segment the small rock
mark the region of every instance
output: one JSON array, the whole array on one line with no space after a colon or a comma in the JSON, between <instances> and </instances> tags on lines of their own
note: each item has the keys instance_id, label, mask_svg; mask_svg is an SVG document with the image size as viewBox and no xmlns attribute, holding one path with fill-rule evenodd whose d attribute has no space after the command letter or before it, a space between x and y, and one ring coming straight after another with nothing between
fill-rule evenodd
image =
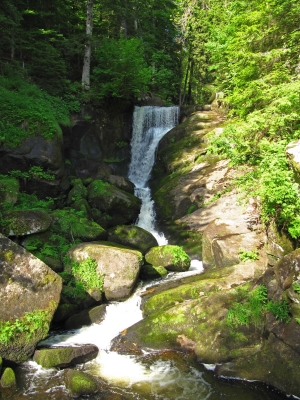
<instances>
[{"instance_id":1,"label":"small rock","mask_svg":"<svg viewBox=\"0 0 300 400\"><path fill-rule=\"evenodd\" d=\"M0 381L3 388L6 388L16 386L16 379L14 371L10 368L5 368L5 369L2 376Z\"/></svg>"},{"instance_id":2,"label":"small rock","mask_svg":"<svg viewBox=\"0 0 300 400\"><path fill-rule=\"evenodd\" d=\"M94 394L98 391L98 386L96 380L91 376L83 372L75 370L68 370L65 374L65 383L66 387L73 395L80 396L86 396Z\"/></svg>"}]
</instances>

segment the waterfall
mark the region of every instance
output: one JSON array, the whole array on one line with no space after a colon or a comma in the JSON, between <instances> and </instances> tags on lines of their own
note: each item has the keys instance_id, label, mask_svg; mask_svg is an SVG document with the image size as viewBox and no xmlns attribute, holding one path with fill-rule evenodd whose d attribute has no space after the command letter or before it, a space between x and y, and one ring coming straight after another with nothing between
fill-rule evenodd
<instances>
[{"instance_id":1,"label":"waterfall","mask_svg":"<svg viewBox=\"0 0 300 400\"><path fill-rule=\"evenodd\" d=\"M136 225L152 233L156 238L160 245L168 243L163 235L158 233L155 229L155 218L154 203L151 197L151 193L150 189L147 185L155 160L155 154L159 142L165 134L177 125L179 116L179 107L175 106L171 107L160 107L147 106L143 107L135 107L133 117L133 129L131 145L131 152L132 156L128 176L129 180L135 184L135 195L142 200L141 210Z\"/></svg>"}]
</instances>

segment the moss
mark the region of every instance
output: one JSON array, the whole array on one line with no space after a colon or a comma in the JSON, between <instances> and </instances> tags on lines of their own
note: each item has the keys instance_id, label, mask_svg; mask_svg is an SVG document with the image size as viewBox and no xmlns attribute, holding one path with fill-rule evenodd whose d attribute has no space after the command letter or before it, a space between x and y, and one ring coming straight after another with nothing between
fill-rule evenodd
<instances>
[{"instance_id":1,"label":"moss","mask_svg":"<svg viewBox=\"0 0 300 400\"><path fill-rule=\"evenodd\" d=\"M1 386L4 388L11 387L16 385L16 379L14 371L13 372L12 368L5 368L1 378Z\"/></svg>"},{"instance_id":2,"label":"moss","mask_svg":"<svg viewBox=\"0 0 300 400\"><path fill-rule=\"evenodd\" d=\"M97 384L94 378L87 374L83 372L75 370L69 370L66 374L66 380L65 378L67 388L73 395L78 396L86 396L91 395L97 392L98 390Z\"/></svg>"},{"instance_id":3,"label":"moss","mask_svg":"<svg viewBox=\"0 0 300 400\"><path fill-rule=\"evenodd\" d=\"M33 349L37 342L43 339L47 336L53 313L57 307L57 302L51 301L47 309L38 309L32 312L26 314L21 318L10 321L0 321L0 354L6 359L12 359L19 362L24 361L28 358L27 351L32 353Z\"/></svg>"}]
</instances>

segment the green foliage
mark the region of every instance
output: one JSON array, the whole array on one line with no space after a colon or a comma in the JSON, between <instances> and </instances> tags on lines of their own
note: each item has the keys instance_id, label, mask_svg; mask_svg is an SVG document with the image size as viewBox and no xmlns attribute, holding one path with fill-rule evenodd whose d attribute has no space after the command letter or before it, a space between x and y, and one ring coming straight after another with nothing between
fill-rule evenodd
<instances>
[{"instance_id":1,"label":"green foliage","mask_svg":"<svg viewBox=\"0 0 300 400\"><path fill-rule=\"evenodd\" d=\"M172 262L175 264L182 262L180 263L185 263L190 261L190 258L181 246L172 246L172 257L173 255Z\"/></svg>"},{"instance_id":2,"label":"green foliage","mask_svg":"<svg viewBox=\"0 0 300 400\"><path fill-rule=\"evenodd\" d=\"M257 252L258 251L248 251L243 249L239 249L238 255L242 262L249 260L257 260L259 258Z\"/></svg>"},{"instance_id":3,"label":"green foliage","mask_svg":"<svg viewBox=\"0 0 300 400\"><path fill-rule=\"evenodd\" d=\"M38 332L43 334L43 336L48 332L49 324L50 313L50 309L48 310L38 310L31 312L26 313L21 319L17 319L13 322L7 321L6 322L0 321L0 344L7 345L18 339L17 338L21 335L25 335L28 340L35 336Z\"/></svg>"},{"instance_id":4,"label":"green foliage","mask_svg":"<svg viewBox=\"0 0 300 400\"><path fill-rule=\"evenodd\" d=\"M291 319L289 313L289 307L287 302L283 300L284 301L272 301L272 300L267 304L266 309L270 311L274 314L275 318L282 322L288 323Z\"/></svg>"},{"instance_id":5,"label":"green foliage","mask_svg":"<svg viewBox=\"0 0 300 400\"><path fill-rule=\"evenodd\" d=\"M129 39L120 38L119 40L109 39L104 40L96 51L95 56L96 64L92 71L93 83L92 96L96 99L101 99L105 97L125 98L129 99L137 96L142 92L147 91L151 73L144 60L144 55L143 44L141 40L133 38Z\"/></svg>"},{"instance_id":6,"label":"green foliage","mask_svg":"<svg viewBox=\"0 0 300 400\"><path fill-rule=\"evenodd\" d=\"M282 322L288 323L291 319L289 315L289 307L287 301L274 301L272 300L268 301L267 294L267 289L263 284L248 293L244 292L244 296L240 297L240 290L237 294L238 296L237 300L229 310L226 319L227 324L235 329L240 325L248 325L252 323L256 326L260 325L263 321L263 316L266 311L271 311L275 318Z\"/></svg>"},{"instance_id":7,"label":"green foliage","mask_svg":"<svg viewBox=\"0 0 300 400\"><path fill-rule=\"evenodd\" d=\"M20 179L41 179L50 180L50 181L55 179L55 176L49 170L45 171L44 170L41 166L33 166L26 172L22 172L19 170L11 170L8 175L15 178Z\"/></svg>"},{"instance_id":8,"label":"green foliage","mask_svg":"<svg viewBox=\"0 0 300 400\"><path fill-rule=\"evenodd\" d=\"M226 321L228 325L234 328L238 327L240 325L248 325L252 323L256 326L260 325L262 322L263 315L267 301L267 289L264 285L260 285L249 293L246 300L242 304L241 302L237 302L229 309L227 314Z\"/></svg>"},{"instance_id":9,"label":"green foliage","mask_svg":"<svg viewBox=\"0 0 300 400\"><path fill-rule=\"evenodd\" d=\"M91 292L95 290L102 292L103 288L104 277L98 270L98 265L96 261L88 257L86 260L80 263L68 261L69 266L67 266L64 272L60 273L60 275L63 279L65 285L63 291L64 294L68 296L77 299L81 299L85 298L87 292Z\"/></svg>"},{"instance_id":10,"label":"green foliage","mask_svg":"<svg viewBox=\"0 0 300 400\"><path fill-rule=\"evenodd\" d=\"M98 270L98 265L95 260L91 258L87 258L86 260L80 263L73 262L71 269L72 273L77 281L81 282L87 291L95 289L102 291L103 287L103 277Z\"/></svg>"},{"instance_id":11,"label":"green foliage","mask_svg":"<svg viewBox=\"0 0 300 400\"><path fill-rule=\"evenodd\" d=\"M300 294L300 283L296 281L297 282L294 282L292 286L293 286L293 290L298 294Z\"/></svg>"},{"instance_id":12,"label":"green foliage","mask_svg":"<svg viewBox=\"0 0 300 400\"><path fill-rule=\"evenodd\" d=\"M58 98L53 97L40 90L38 87L25 81L21 76L15 75L10 75L6 77L0 75L0 95L1 99L0 122L0 141L4 143L8 147L15 147L19 145L22 140L31 135L36 134L40 134L46 139L52 139L61 135L61 131L60 124L69 125L69 114L66 105Z\"/></svg>"}]
</instances>

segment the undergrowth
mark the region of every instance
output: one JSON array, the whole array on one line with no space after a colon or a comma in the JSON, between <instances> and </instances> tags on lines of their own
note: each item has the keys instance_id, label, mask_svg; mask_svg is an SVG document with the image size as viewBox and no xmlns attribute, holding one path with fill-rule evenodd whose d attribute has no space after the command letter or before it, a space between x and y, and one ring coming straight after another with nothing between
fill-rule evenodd
<instances>
[{"instance_id":1,"label":"undergrowth","mask_svg":"<svg viewBox=\"0 0 300 400\"><path fill-rule=\"evenodd\" d=\"M260 285L252 291L248 292L248 287L237 289L236 293L237 297L236 302L229 308L226 319L227 324L232 328L236 328L241 325L246 325L253 324L257 327L263 323L263 317L266 311L270 311L279 321L286 323L290 321L288 302L284 301L274 301L272 300L268 301L267 293L267 289L265 285Z\"/></svg>"}]
</instances>

